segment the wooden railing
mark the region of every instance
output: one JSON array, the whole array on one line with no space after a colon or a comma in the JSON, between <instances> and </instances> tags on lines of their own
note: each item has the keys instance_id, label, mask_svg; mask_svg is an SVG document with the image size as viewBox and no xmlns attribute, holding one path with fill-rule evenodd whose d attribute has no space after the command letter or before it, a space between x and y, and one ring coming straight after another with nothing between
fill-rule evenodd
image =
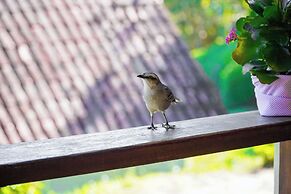
<instances>
[{"instance_id":1,"label":"wooden railing","mask_svg":"<svg viewBox=\"0 0 291 194\"><path fill-rule=\"evenodd\" d=\"M16 144L0 146L0 186L70 176L121 168L164 161L224 151L258 145L277 142L282 142L276 145L275 175L275 192L279 194L291 194L291 140L291 121L291 117L262 117L255 111L250 112L217 116L176 122L176 129L167 131L161 128L155 131L148 130L146 127L139 127L92 134L81 135Z\"/></svg>"}]
</instances>

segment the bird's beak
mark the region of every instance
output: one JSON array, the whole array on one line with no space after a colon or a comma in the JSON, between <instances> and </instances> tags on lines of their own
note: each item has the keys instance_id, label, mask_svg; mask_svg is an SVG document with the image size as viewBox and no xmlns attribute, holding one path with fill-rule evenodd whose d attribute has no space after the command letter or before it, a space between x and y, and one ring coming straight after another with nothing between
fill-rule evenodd
<instances>
[{"instance_id":1,"label":"bird's beak","mask_svg":"<svg viewBox=\"0 0 291 194\"><path fill-rule=\"evenodd\" d=\"M143 78L145 77L141 74L140 75L136 75L138 76L136 77Z\"/></svg>"}]
</instances>

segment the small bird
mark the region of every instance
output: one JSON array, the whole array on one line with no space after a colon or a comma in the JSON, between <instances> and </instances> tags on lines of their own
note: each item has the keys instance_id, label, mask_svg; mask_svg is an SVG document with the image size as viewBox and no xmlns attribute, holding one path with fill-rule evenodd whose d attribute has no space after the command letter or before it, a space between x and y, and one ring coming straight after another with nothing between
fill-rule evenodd
<instances>
[{"instance_id":1,"label":"small bird","mask_svg":"<svg viewBox=\"0 0 291 194\"><path fill-rule=\"evenodd\" d=\"M154 113L159 112L163 114L166 123L161 125L167 130L170 129L174 129L175 127L174 125L170 125L165 114L166 109L168 109L171 104L174 103L178 103L180 100L174 96L171 90L165 85L161 82L159 78L155 73L147 72L136 76L142 79L144 87L143 92L143 98L145 102L147 108L150 114L151 120L151 125L147 128L150 129L155 130L157 127L154 126L153 119Z\"/></svg>"}]
</instances>

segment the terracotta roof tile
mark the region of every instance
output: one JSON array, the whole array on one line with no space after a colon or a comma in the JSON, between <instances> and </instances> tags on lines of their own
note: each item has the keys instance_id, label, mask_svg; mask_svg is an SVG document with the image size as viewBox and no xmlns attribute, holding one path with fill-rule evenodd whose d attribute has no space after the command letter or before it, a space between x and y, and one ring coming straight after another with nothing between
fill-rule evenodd
<instances>
[{"instance_id":1,"label":"terracotta roof tile","mask_svg":"<svg viewBox=\"0 0 291 194\"><path fill-rule=\"evenodd\" d=\"M161 77L184 103L172 107L168 112L169 120L179 120L223 113L224 109L220 103L217 91L205 76L197 64L189 58L187 48L177 35L177 31L168 18L168 14L158 0L106 0L102 1L90 0L81 0L71 1L67 0L51 1L40 0L18 1L2 0L0 4L1 15L0 20L0 79L1 83L0 88L0 143L12 143L47 138L110 130L148 124L149 117L141 96L142 86L141 82L136 78L136 74L146 71L153 71L158 73ZM156 123L163 120L156 115Z\"/></svg>"}]
</instances>

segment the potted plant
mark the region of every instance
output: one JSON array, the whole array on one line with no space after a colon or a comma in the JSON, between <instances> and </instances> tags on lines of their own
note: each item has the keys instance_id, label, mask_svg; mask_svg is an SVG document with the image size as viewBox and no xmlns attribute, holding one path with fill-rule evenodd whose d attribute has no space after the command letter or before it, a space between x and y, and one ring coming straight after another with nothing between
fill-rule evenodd
<instances>
[{"instance_id":1,"label":"potted plant","mask_svg":"<svg viewBox=\"0 0 291 194\"><path fill-rule=\"evenodd\" d=\"M242 65L243 69L243 73L250 72L252 76L252 81L254 85L258 108L261 115L266 116L291 116L291 0L246 0L249 6L252 10L248 16L239 18L236 22L236 28L232 29L226 38L226 43L233 41L237 41L237 48L232 52L232 57L236 63Z\"/></svg>"}]
</instances>

